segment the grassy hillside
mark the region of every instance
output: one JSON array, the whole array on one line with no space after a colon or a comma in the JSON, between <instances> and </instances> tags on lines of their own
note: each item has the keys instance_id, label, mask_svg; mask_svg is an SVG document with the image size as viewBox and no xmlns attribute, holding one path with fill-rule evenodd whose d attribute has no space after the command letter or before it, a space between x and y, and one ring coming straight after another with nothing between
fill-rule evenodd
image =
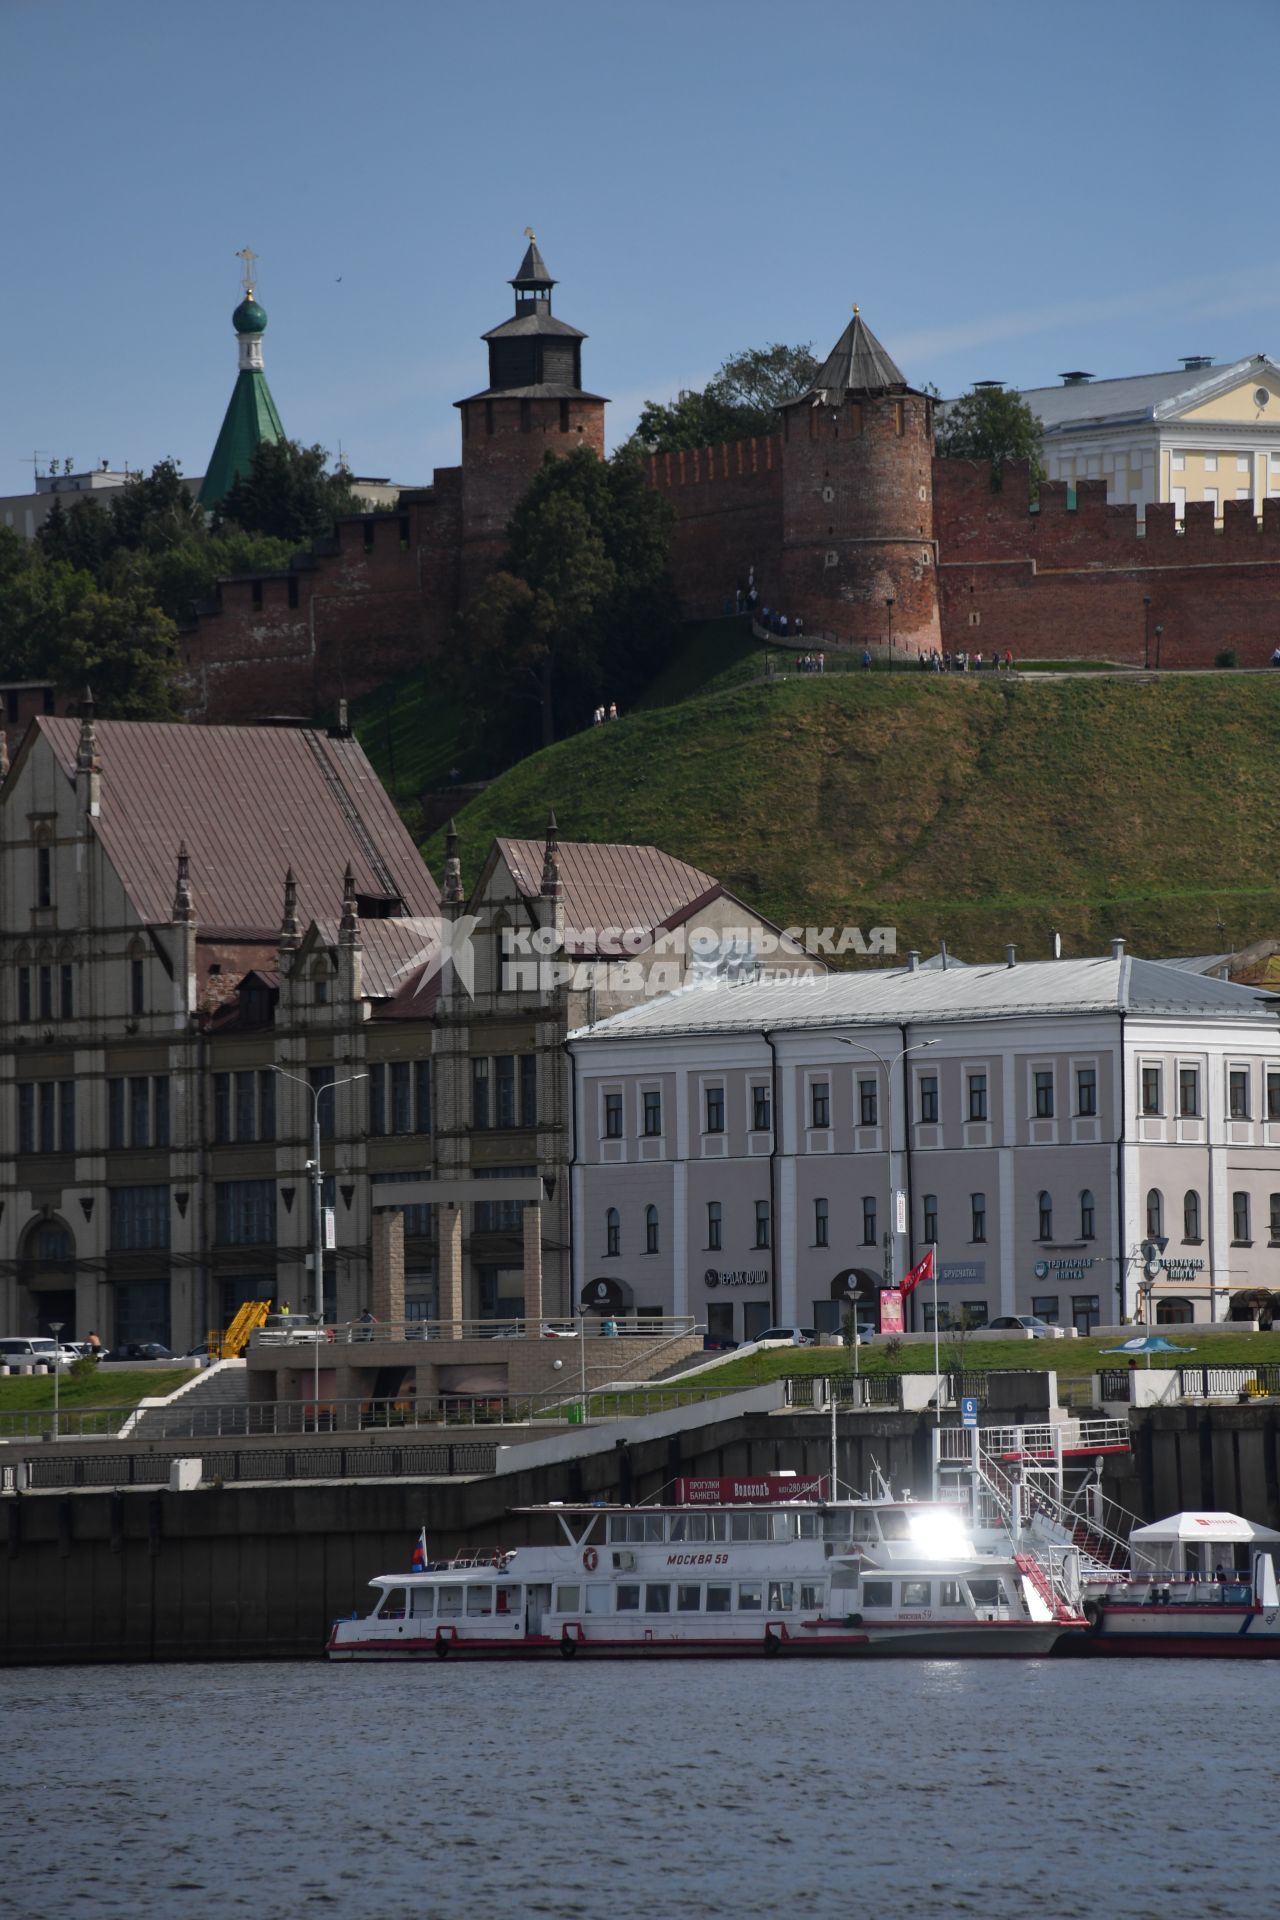
<instances>
[{"instance_id":1,"label":"grassy hillside","mask_svg":"<svg viewBox=\"0 0 1280 1920\"><path fill-rule=\"evenodd\" d=\"M1067 951L1096 950L1115 932L1146 953L1214 951L1280 930L1272 782L1280 738L1280 677L1174 677L1154 684L1069 679L1026 684L875 674L751 683L628 716L537 753L497 780L458 817L466 871L473 876L494 833L537 835L553 805L565 839L651 841L712 871L766 913L789 924L896 924L901 946L934 947L941 937L965 958L997 958L1007 940L1018 941L1026 958L1046 953L1050 929L1061 930ZM439 838L425 848L438 871Z\"/></svg>"}]
</instances>

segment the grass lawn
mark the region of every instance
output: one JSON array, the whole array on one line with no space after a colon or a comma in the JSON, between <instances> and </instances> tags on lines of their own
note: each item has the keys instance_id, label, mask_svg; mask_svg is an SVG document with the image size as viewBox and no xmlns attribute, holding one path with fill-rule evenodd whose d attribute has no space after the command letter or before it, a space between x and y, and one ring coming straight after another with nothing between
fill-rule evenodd
<instances>
[{"instance_id":1,"label":"grass lawn","mask_svg":"<svg viewBox=\"0 0 1280 1920\"><path fill-rule=\"evenodd\" d=\"M405 813L422 793L446 787L455 764L466 777L470 772L458 743L460 717L456 702L433 685L427 671L418 671L352 702L351 718L354 731L385 787Z\"/></svg>"},{"instance_id":2,"label":"grass lawn","mask_svg":"<svg viewBox=\"0 0 1280 1920\"><path fill-rule=\"evenodd\" d=\"M1120 1345L1119 1339L1000 1341L968 1337L962 1346L943 1337L940 1352L943 1370L987 1371L1054 1370L1064 1378L1077 1378L1128 1364L1125 1356L1104 1353L1104 1349ZM846 1369L848 1359L843 1349L777 1347L730 1361L697 1379L712 1387L746 1387L785 1377L818 1375ZM1182 1355L1152 1355L1152 1369L1183 1364L1242 1365L1280 1361L1280 1333L1223 1334L1178 1341L1178 1328L1168 1328L1167 1335L1188 1350ZM859 1369L862 1374L933 1372L933 1348L925 1343L904 1345L896 1356L890 1354L886 1340L860 1348Z\"/></svg>"},{"instance_id":3,"label":"grass lawn","mask_svg":"<svg viewBox=\"0 0 1280 1920\"><path fill-rule=\"evenodd\" d=\"M184 1367L170 1369L102 1371L83 1381L74 1381L65 1374L59 1377L59 1407L63 1410L114 1408L130 1411L143 1397L164 1397L190 1378L193 1370ZM0 1379L0 1413L53 1409L53 1376L11 1377Z\"/></svg>"}]
</instances>

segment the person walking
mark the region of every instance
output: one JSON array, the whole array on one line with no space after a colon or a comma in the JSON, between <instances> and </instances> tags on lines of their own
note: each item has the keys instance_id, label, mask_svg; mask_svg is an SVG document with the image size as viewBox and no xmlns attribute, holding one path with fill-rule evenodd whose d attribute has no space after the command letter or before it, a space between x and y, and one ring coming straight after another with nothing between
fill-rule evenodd
<instances>
[{"instance_id":1,"label":"person walking","mask_svg":"<svg viewBox=\"0 0 1280 1920\"><path fill-rule=\"evenodd\" d=\"M864 648L862 656L862 667L864 671L870 670L872 662L871 655L869 649Z\"/></svg>"},{"instance_id":2,"label":"person walking","mask_svg":"<svg viewBox=\"0 0 1280 1920\"><path fill-rule=\"evenodd\" d=\"M608 710L608 720L615 721L619 718L616 703L610 702Z\"/></svg>"}]
</instances>

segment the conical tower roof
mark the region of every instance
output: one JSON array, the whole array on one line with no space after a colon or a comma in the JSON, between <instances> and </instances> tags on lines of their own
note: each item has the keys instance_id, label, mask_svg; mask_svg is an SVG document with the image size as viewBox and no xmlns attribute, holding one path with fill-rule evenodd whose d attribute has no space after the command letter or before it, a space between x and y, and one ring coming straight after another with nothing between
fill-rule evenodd
<instances>
[{"instance_id":1,"label":"conical tower roof","mask_svg":"<svg viewBox=\"0 0 1280 1920\"><path fill-rule=\"evenodd\" d=\"M516 289L550 288L557 283L548 271L533 234L529 232L529 243L517 273L509 284Z\"/></svg>"},{"instance_id":2,"label":"conical tower roof","mask_svg":"<svg viewBox=\"0 0 1280 1920\"><path fill-rule=\"evenodd\" d=\"M262 337L267 325L267 314L254 298L254 290L246 276L245 297L232 315L232 325L237 335L240 371L200 489L199 504L210 512L218 507L239 477L248 478L257 447L264 442L279 442L286 437L262 364Z\"/></svg>"},{"instance_id":3,"label":"conical tower roof","mask_svg":"<svg viewBox=\"0 0 1280 1920\"><path fill-rule=\"evenodd\" d=\"M809 394L841 395L847 392L871 394L908 391L906 378L886 350L862 320L859 310L855 305L851 320L814 378Z\"/></svg>"}]
</instances>

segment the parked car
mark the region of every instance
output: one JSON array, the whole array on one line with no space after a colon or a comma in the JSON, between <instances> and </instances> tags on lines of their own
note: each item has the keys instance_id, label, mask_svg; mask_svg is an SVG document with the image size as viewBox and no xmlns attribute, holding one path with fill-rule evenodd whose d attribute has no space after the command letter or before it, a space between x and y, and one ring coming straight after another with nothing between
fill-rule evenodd
<instances>
[{"instance_id":1,"label":"parked car","mask_svg":"<svg viewBox=\"0 0 1280 1920\"><path fill-rule=\"evenodd\" d=\"M785 1342L798 1346L812 1345L816 1343L816 1333L814 1328L793 1327L771 1327L757 1337L757 1342Z\"/></svg>"},{"instance_id":2,"label":"parked car","mask_svg":"<svg viewBox=\"0 0 1280 1920\"><path fill-rule=\"evenodd\" d=\"M0 1364L16 1367L27 1365L43 1365L51 1368L56 1364L60 1372L66 1370L71 1363L57 1343L52 1338L43 1336L7 1336L0 1339Z\"/></svg>"},{"instance_id":3,"label":"parked car","mask_svg":"<svg viewBox=\"0 0 1280 1920\"><path fill-rule=\"evenodd\" d=\"M995 1317L986 1323L988 1330L1022 1330L1037 1338L1054 1338L1056 1330L1048 1323L1035 1315L1008 1315Z\"/></svg>"},{"instance_id":4,"label":"parked car","mask_svg":"<svg viewBox=\"0 0 1280 1920\"><path fill-rule=\"evenodd\" d=\"M105 1357L113 1362L171 1360L175 1358L170 1349L158 1342L129 1342L113 1348Z\"/></svg>"}]
</instances>

